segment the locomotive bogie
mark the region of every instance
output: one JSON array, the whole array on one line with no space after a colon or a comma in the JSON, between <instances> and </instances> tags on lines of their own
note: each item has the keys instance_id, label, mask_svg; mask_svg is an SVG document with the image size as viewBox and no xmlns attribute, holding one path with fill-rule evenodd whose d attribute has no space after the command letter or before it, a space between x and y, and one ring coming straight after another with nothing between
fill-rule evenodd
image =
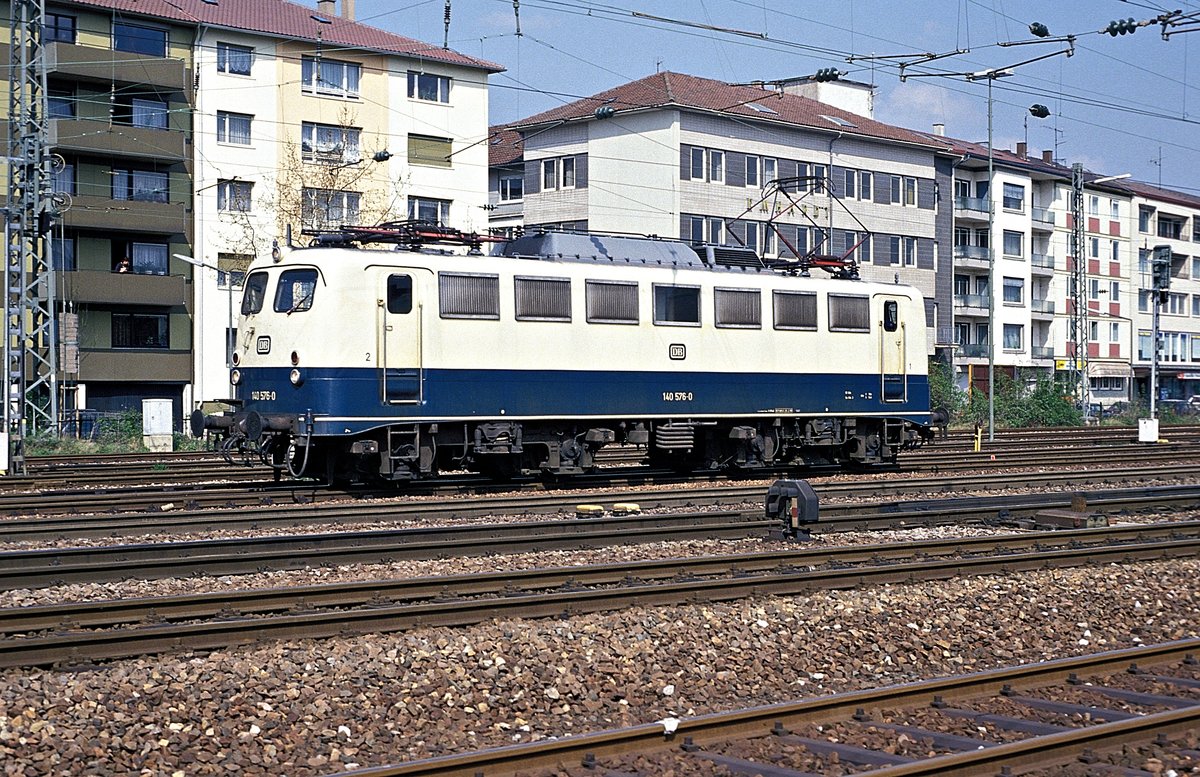
<instances>
[{"instance_id":1,"label":"locomotive bogie","mask_svg":"<svg viewBox=\"0 0 1200 777\"><path fill-rule=\"evenodd\" d=\"M906 286L846 279L795 277L768 270L707 266L682 243L607 238L596 259L543 249L534 255L467 256L335 247L304 248L249 268L232 379L239 407L228 414L194 418L194 432L206 431L228 450L261 457L294 474L352 480L416 480L464 468L502 478L525 474L571 475L592 471L601 448L616 442L640 447L650 463L680 469L711 467L748 470L822 462L867 464L888 461L930 436L924 303L918 291ZM514 245L523 251L538 246L527 239Z\"/></svg>"}]
</instances>

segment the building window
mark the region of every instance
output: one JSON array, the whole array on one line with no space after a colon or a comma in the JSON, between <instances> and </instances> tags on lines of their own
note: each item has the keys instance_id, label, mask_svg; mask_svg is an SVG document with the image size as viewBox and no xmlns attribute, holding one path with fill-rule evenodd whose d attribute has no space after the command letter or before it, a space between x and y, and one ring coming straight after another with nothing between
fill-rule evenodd
<instances>
[{"instance_id":1,"label":"building window","mask_svg":"<svg viewBox=\"0 0 1200 777\"><path fill-rule=\"evenodd\" d=\"M134 97L129 104L129 119L132 126L145 128L162 129L167 129L168 106L166 102L159 100Z\"/></svg>"},{"instance_id":2,"label":"building window","mask_svg":"<svg viewBox=\"0 0 1200 777\"><path fill-rule=\"evenodd\" d=\"M721 328L761 328L761 292L756 289L732 289L716 288L714 292L714 303L715 325Z\"/></svg>"},{"instance_id":3,"label":"building window","mask_svg":"<svg viewBox=\"0 0 1200 777\"><path fill-rule=\"evenodd\" d=\"M1118 343L1120 340L1120 324L1116 322L1110 322L1109 343Z\"/></svg>"},{"instance_id":4,"label":"building window","mask_svg":"<svg viewBox=\"0 0 1200 777\"><path fill-rule=\"evenodd\" d=\"M890 202L893 204L901 204L901 194L902 180L900 176L890 176Z\"/></svg>"},{"instance_id":5,"label":"building window","mask_svg":"<svg viewBox=\"0 0 1200 777\"><path fill-rule=\"evenodd\" d=\"M356 128L307 122L303 122L301 136L302 160L309 162L319 162L333 164L352 164L361 160L360 143L361 130ZM411 139L410 141L410 162L411 158Z\"/></svg>"},{"instance_id":6,"label":"building window","mask_svg":"<svg viewBox=\"0 0 1200 777\"><path fill-rule=\"evenodd\" d=\"M690 149L690 179L702 181L705 179L705 149L694 147Z\"/></svg>"},{"instance_id":7,"label":"building window","mask_svg":"<svg viewBox=\"0 0 1200 777\"><path fill-rule=\"evenodd\" d=\"M112 169L112 199L167 203L169 198L169 181L168 174L164 172L122 169Z\"/></svg>"},{"instance_id":8,"label":"building window","mask_svg":"<svg viewBox=\"0 0 1200 777\"><path fill-rule=\"evenodd\" d=\"M1113 199L1110 203L1110 218L1113 220L1120 220L1120 201Z\"/></svg>"},{"instance_id":9,"label":"building window","mask_svg":"<svg viewBox=\"0 0 1200 777\"><path fill-rule=\"evenodd\" d=\"M1003 277L1003 302L1008 303L1021 304L1023 301L1024 280L1019 278Z\"/></svg>"},{"instance_id":10,"label":"building window","mask_svg":"<svg viewBox=\"0 0 1200 777\"><path fill-rule=\"evenodd\" d=\"M159 57L164 57L166 53L167 34L166 30L121 22L113 22L113 46L114 50L141 54Z\"/></svg>"},{"instance_id":11,"label":"building window","mask_svg":"<svg viewBox=\"0 0 1200 777\"><path fill-rule=\"evenodd\" d=\"M168 320L167 314L138 314L114 312L111 317L111 336L113 349L129 349L134 348L165 349L169 347Z\"/></svg>"},{"instance_id":12,"label":"building window","mask_svg":"<svg viewBox=\"0 0 1200 777\"><path fill-rule=\"evenodd\" d=\"M65 163L61 170L54 171L52 181L52 188L54 192L76 195L76 169L74 164L70 163Z\"/></svg>"},{"instance_id":13,"label":"building window","mask_svg":"<svg viewBox=\"0 0 1200 777\"><path fill-rule=\"evenodd\" d=\"M245 114L217 111L217 138L218 142L243 145L249 145L251 141L251 127L253 116Z\"/></svg>"},{"instance_id":14,"label":"building window","mask_svg":"<svg viewBox=\"0 0 1200 777\"><path fill-rule=\"evenodd\" d=\"M310 188L304 188L302 192L301 211L301 219L305 228L320 229L356 223L359 217L360 194L356 192Z\"/></svg>"},{"instance_id":15,"label":"building window","mask_svg":"<svg viewBox=\"0 0 1200 777\"><path fill-rule=\"evenodd\" d=\"M408 201L408 219L426 221L444 225L449 222L451 201L438 199L409 196Z\"/></svg>"},{"instance_id":16,"label":"building window","mask_svg":"<svg viewBox=\"0 0 1200 777\"><path fill-rule=\"evenodd\" d=\"M724 220L717 218L710 218L707 220L708 226L708 242L714 245L725 245L725 229Z\"/></svg>"},{"instance_id":17,"label":"building window","mask_svg":"<svg viewBox=\"0 0 1200 777\"><path fill-rule=\"evenodd\" d=\"M747 187L759 187L759 157L752 155L745 155L745 179Z\"/></svg>"},{"instance_id":18,"label":"building window","mask_svg":"<svg viewBox=\"0 0 1200 777\"><path fill-rule=\"evenodd\" d=\"M1024 211L1024 206L1025 190L1023 186L1006 182L1003 186L1003 207L1006 209Z\"/></svg>"},{"instance_id":19,"label":"building window","mask_svg":"<svg viewBox=\"0 0 1200 777\"><path fill-rule=\"evenodd\" d=\"M916 262L917 246L916 238L906 237L903 240L903 264L906 266L915 266Z\"/></svg>"},{"instance_id":20,"label":"building window","mask_svg":"<svg viewBox=\"0 0 1200 777\"><path fill-rule=\"evenodd\" d=\"M56 238L51 239L51 259L52 269L59 271L73 271L77 269L76 260L76 240L72 237Z\"/></svg>"},{"instance_id":21,"label":"building window","mask_svg":"<svg viewBox=\"0 0 1200 777\"><path fill-rule=\"evenodd\" d=\"M1110 281L1109 296L1110 294L1110 302L1115 303L1120 303L1120 285L1119 281Z\"/></svg>"},{"instance_id":22,"label":"building window","mask_svg":"<svg viewBox=\"0 0 1200 777\"><path fill-rule=\"evenodd\" d=\"M1091 300L1098 300L1100 295L1100 283L1098 279L1090 278L1088 281L1088 298Z\"/></svg>"},{"instance_id":23,"label":"building window","mask_svg":"<svg viewBox=\"0 0 1200 777\"><path fill-rule=\"evenodd\" d=\"M498 178L498 187L499 199L502 201L519 201L523 199L523 175L505 175Z\"/></svg>"},{"instance_id":24,"label":"building window","mask_svg":"<svg viewBox=\"0 0 1200 777\"><path fill-rule=\"evenodd\" d=\"M426 101L444 103L450 103L450 93L451 81L449 77L414 71L408 71L408 98Z\"/></svg>"},{"instance_id":25,"label":"building window","mask_svg":"<svg viewBox=\"0 0 1200 777\"><path fill-rule=\"evenodd\" d=\"M901 259L902 241L900 236L888 236L889 246L889 254L890 264L901 264Z\"/></svg>"},{"instance_id":26,"label":"building window","mask_svg":"<svg viewBox=\"0 0 1200 777\"><path fill-rule=\"evenodd\" d=\"M762 168L762 180L764 185L772 181L777 179L777 160L773 158L764 158L761 160Z\"/></svg>"},{"instance_id":27,"label":"building window","mask_svg":"<svg viewBox=\"0 0 1200 777\"><path fill-rule=\"evenodd\" d=\"M750 222L745 224L745 237L744 244L746 248L758 252L759 242L759 224Z\"/></svg>"},{"instance_id":28,"label":"building window","mask_svg":"<svg viewBox=\"0 0 1200 777\"><path fill-rule=\"evenodd\" d=\"M219 211L249 212L251 208L251 196L253 183L248 181L220 180L217 186L217 207Z\"/></svg>"},{"instance_id":29,"label":"building window","mask_svg":"<svg viewBox=\"0 0 1200 777\"><path fill-rule=\"evenodd\" d=\"M873 177L871 172L863 170L860 174L859 198L868 201L872 199L872 185Z\"/></svg>"},{"instance_id":30,"label":"building window","mask_svg":"<svg viewBox=\"0 0 1200 777\"><path fill-rule=\"evenodd\" d=\"M709 150L708 180L712 182L720 183L724 181L724 152L715 150Z\"/></svg>"},{"instance_id":31,"label":"building window","mask_svg":"<svg viewBox=\"0 0 1200 777\"><path fill-rule=\"evenodd\" d=\"M1016 324L1004 324L1003 329L1003 347L1007 350L1021 350L1023 346L1023 326Z\"/></svg>"},{"instance_id":32,"label":"building window","mask_svg":"<svg viewBox=\"0 0 1200 777\"><path fill-rule=\"evenodd\" d=\"M361 64L325 58L306 57L302 57L302 92L335 97L352 98L358 96L361 72Z\"/></svg>"},{"instance_id":33,"label":"building window","mask_svg":"<svg viewBox=\"0 0 1200 777\"><path fill-rule=\"evenodd\" d=\"M76 114L75 97L74 92L68 89L48 89L47 94L47 112L48 118L74 118Z\"/></svg>"},{"instance_id":34,"label":"building window","mask_svg":"<svg viewBox=\"0 0 1200 777\"><path fill-rule=\"evenodd\" d=\"M654 284L654 324L700 325L700 287L692 286L680 286L664 284Z\"/></svg>"},{"instance_id":35,"label":"building window","mask_svg":"<svg viewBox=\"0 0 1200 777\"><path fill-rule=\"evenodd\" d=\"M1116 262L1120 262L1120 242L1115 240L1110 242L1111 256L1111 261Z\"/></svg>"},{"instance_id":36,"label":"building window","mask_svg":"<svg viewBox=\"0 0 1200 777\"><path fill-rule=\"evenodd\" d=\"M127 264L132 272L138 274L166 275L168 270L168 245L164 243L130 242L128 243L114 243L114 264L119 271L125 260L129 260Z\"/></svg>"},{"instance_id":37,"label":"building window","mask_svg":"<svg viewBox=\"0 0 1200 777\"><path fill-rule=\"evenodd\" d=\"M535 278L518 276L514 279L515 285L515 319L522 320L571 322L571 280L566 278Z\"/></svg>"},{"instance_id":38,"label":"building window","mask_svg":"<svg viewBox=\"0 0 1200 777\"><path fill-rule=\"evenodd\" d=\"M558 159L543 160L542 167L542 190L554 190L558 188Z\"/></svg>"},{"instance_id":39,"label":"building window","mask_svg":"<svg viewBox=\"0 0 1200 777\"><path fill-rule=\"evenodd\" d=\"M254 49L250 47L218 42L217 47L217 72L247 76L251 75Z\"/></svg>"},{"instance_id":40,"label":"building window","mask_svg":"<svg viewBox=\"0 0 1200 777\"><path fill-rule=\"evenodd\" d=\"M1177 240L1182 239L1184 222L1182 217L1159 215L1157 229L1157 235L1160 237Z\"/></svg>"},{"instance_id":41,"label":"building window","mask_svg":"<svg viewBox=\"0 0 1200 777\"><path fill-rule=\"evenodd\" d=\"M904 177L904 205L909 206L915 206L917 203L917 179L913 177Z\"/></svg>"},{"instance_id":42,"label":"building window","mask_svg":"<svg viewBox=\"0 0 1200 777\"><path fill-rule=\"evenodd\" d=\"M1023 233L1014 231L1005 230L1003 233L1003 252L1006 256L1023 257Z\"/></svg>"},{"instance_id":43,"label":"building window","mask_svg":"<svg viewBox=\"0 0 1200 777\"><path fill-rule=\"evenodd\" d=\"M64 42L73 44L76 40L76 17L59 13L45 12L45 25L43 29L43 42L49 43L53 41Z\"/></svg>"},{"instance_id":44,"label":"building window","mask_svg":"<svg viewBox=\"0 0 1200 777\"><path fill-rule=\"evenodd\" d=\"M1139 207L1139 216L1138 227L1140 232L1145 233L1151 233L1151 219L1153 215L1153 209L1143 207Z\"/></svg>"},{"instance_id":45,"label":"building window","mask_svg":"<svg viewBox=\"0 0 1200 777\"><path fill-rule=\"evenodd\" d=\"M228 289L232 283L232 288L242 288L244 284L247 270L253 259L253 255L220 252L218 256L217 266L218 272L218 287Z\"/></svg>"},{"instance_id":46,"label":"building window","mask_svg":"<svg viewBox=\"0 0 1200 777\"><path fill-rule=\"evenodd\" d=\"M562 188L567 189L575 188L576 184L576 166L574 157L566 157L561 160L561 182Z\"/></svg>"},{"instance_id":47,"label":"building window","mask_svg":"<svg viewBox=\"0 0 1200 777\"><path fill-rule=\"evenodd\" d=\"M849 199L856 198L856 193L858 178L858 171L849 169L844 170L844 196Z\"/></svg>"},{"instance_id":48,"label":"building window","mask_svg":"<svg viewBox=\"0 0 1200 777\"><path fill-rule=\"evenodd\" d=\"M1099 203L1100 199L1098 195L1089 195L1089 215L1098 216L1100 212Z\"/></svg>"},{"instance_id":49,"label":"building window","mask_svg":"<svg viewBox=\"0 0 1200 777\"><path fill-rule=\"evenodd\" d=\"M452 167L452 139L448 138L410 134L408 138L408 159L410 164L446 168Z\"/></svg>"}]
</instances>

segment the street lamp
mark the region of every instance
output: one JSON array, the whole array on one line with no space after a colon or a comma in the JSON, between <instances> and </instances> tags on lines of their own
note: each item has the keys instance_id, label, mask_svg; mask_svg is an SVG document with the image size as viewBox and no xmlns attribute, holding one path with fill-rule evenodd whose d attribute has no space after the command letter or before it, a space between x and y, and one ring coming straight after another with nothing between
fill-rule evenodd
<instances>
[{"instance_id":1,"label":"street lamp","mask_svg":"<svg viewBox=\"0 0 1200 777\"><path fill-rule=\"evenodd\" d=\"M229 335L230 330L234 328L233 309L233 288L232 271L223 271L218 267L191 256L175 253L174 257L193 266L212 270L217 273L218 286L221 272L226 272L227 290L227 324L225 338L226 362L228 367L232 368L233 339Z\"/></svg>"}]
</instances>

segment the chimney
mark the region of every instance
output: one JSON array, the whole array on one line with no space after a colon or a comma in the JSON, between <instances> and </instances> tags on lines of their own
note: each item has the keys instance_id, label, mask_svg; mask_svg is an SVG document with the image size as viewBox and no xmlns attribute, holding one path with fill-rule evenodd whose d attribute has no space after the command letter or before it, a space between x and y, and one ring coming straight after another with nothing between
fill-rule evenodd
<instances>
[{"instance_id":1,"label":"chimney","mask_svg":"<svg viewBox=\"0 0 1200 777\"><path fill-rule=\"evenodd\" d=\"M336 15L336 0L317 0L317 11L320 13L331 16Z\"/></svg>"},{"instance_id":2,"label":"chimney","mask_svg":"<svg viewBox=\"0 0 1200 777\"><path fill-rule=\"evenodd\" d=\"M1017 146L1016 153L1018 157L1025 158L1027 157L1027 143L1023 141L1018 141Z\"/></svg>"},{"instance_id":3,"label":"chimney","mask_svg":"<svg viewBox=\"0 0 1200 777\"><path fill-rule=\"evenodd\" d=\"M1042 150L1042 161L1050 164L1054 163L1053 150Z\"/></svg>"},{"instance_id":4,"label":"chimney","mask_svg":"<svg viewBox=\"0 0 1200 777\"><path fill-rule=\"evenodd\" d=\"M945 124L940 122L932 124L934 135L940 137L945 135Z\"/></svg>"},{"instance_id":5,"label":"chimney","mask_svg":"<svg viewBox=\"0 0 1200 777\"><path fill-rule=\"evenodd\" d=\"M354 21L355 13L355 0L342 0L342 8L341 17L348 21Z\"/></svg>"}]
</instances>

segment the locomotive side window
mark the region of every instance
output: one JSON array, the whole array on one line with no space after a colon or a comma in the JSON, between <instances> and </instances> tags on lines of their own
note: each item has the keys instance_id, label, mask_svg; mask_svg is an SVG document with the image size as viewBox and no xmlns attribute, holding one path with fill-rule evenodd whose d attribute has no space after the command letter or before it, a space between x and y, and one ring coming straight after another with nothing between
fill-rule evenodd
<instances>
[{"instance_id":1,"label":"locomotive side window","mask_svg":"<svg viewBox=\"0 0 1200 777\"><path fill-rule=\"evenodd\" d=\"M387 312L395 314L406 314L412 311L413 293L412 277L406 275L390 275L387 281Z\"/></svg>"},{"instance_id":2,"label":"locomotive side window","mask_svg":"<svg viewBox=\"0 0 1200 777\"><path fill-rule=\"evenodd\" d=\"M654 323L673 325L700 325L700 287L659 284L654 284Z\"/></svg>"},{"instance_id":3,"label":"locomotive side window","mask_svg":"<svg viewBox=\"0 0 1200 777\"><path fill-rule=\"evenodd\" d=\"M296 312L309 310L312 306L318 276L316 269L293 269L285 271L280 275L274 301L274 311L283 312L289 315Z\"/></svg>"},{"instance_id":4,"label":"locomotive side window","mask_svg":"<svg viewBox=\"0 0 1200 777\"><path fill-rule=\"evenodd\" d=\"M773 294L774 324L776 329L787 330L817 330L817 295L812 292L799 292L781 291L775 290Z\"/></svg>"},{"instance_id":5,"label":"locomotive side window","mask_svg":"<svg viewBox=\"0 0 1200 777\"><path fill-rule=\"evenodd\" d=\"M829 294L829 325L830 331L856 332L870 332L869 298L865 296L851 295Z\"/></svg>"},{"instance_id":6,"label":"locomotive side window","mask_svg":"<svg viewBox=\"0 0 1200 777\"><path fill-rule=\"evenodd\" d=\"M261 312L265 300L268 277L267 272L255 272L250 275L246 281L241 308L241 314L255 314Z\"/></svg>"},{"instance_id":7,"label":"locomotive side window","mask_svg":"<svg viewBox=\"0 0 1200 777\"><path fill-rule=\"evenodd\" d=\"M535 278L517 276L515 280L515 316L517 320L550 321L571 322L571 281L566 278Z\"/></svg>"},{"instance_id":8,"label":"locomotive side window","mask_svg":"<svg viewBox=\"0 0 1200 777\"><path fill-rule=\"evenodd\" d=\"M884 317L883 322L884 330L888 332L893 332L897 330L899 325L898 302L890 300L884 302Z\"/></svg>"},{"instance_id":9,"label":"locomotive side window","mask_svg":"<svg viewBox=\"0 0 1200 777\"><path fill-rule=\"evenodd\" d=\"M499 276L490 274L475 274L440 272L439 277L439 291L440 313L443 318L499 319Z\"/></svg>"},{"instance_id":10,"label":"locomotive side window","mask_svg":"<svg viewBox=\"0 0 1200 777\"><path fill-rule=\"evenodd\" d=\"M638 289L636 282L616 282L587 280L585 284L586 294L586 320L591 323L637 324L639 319Z\"/></svg>"},{"instance_id":11,"label":"locomotive side window","mask_svg":"<svg viewBox=\"0 0 1200 777\"><path fill-rule=\"evenodd\" d=\"M761 328L761 292L756 289L733 289L717 288L714 293L715 315L715 326L725 328Z\"/></svg>"}]
</instances>

